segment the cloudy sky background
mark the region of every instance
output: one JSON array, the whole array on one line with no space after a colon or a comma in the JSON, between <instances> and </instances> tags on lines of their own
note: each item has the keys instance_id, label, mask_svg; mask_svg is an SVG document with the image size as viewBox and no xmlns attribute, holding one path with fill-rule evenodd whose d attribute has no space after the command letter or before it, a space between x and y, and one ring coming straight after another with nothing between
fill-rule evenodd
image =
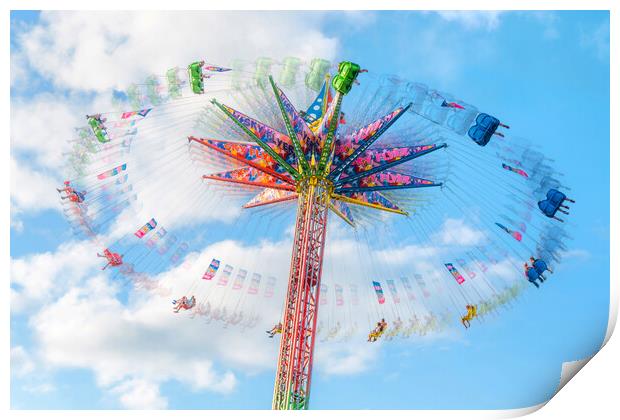
<instances>
[{"instance_id":1,"label":"cloudy sky background","mask_svg":"<svg viewBox=\"0 0 620 420\"><path fill-rule=\"evenodd\" d=\"M11 403L13 408L268 408L271 400L276 342L265 343L264 335L212 330L168 313L169 297L119 298L121 286L99 271L92 244L73 239L62 216L55 187L63 183L62 152L87 110L108 109L110 89L122 89L146 75L202 57L225 65L235 58L253 59L259 56L346 59L363 63L377 73L391 73L447 91L507 119L519 134L541 144L545 153L555 157L579 203L571 218L574 240L555 282L546 285L545 294L528 293L514 308L477 330L443 340L369 347L346 343L319 348L313 384L312 408L511 408L537 404L553 395L563 361L586 357L598 348L606 330L609 269L609 21L607 13L567 12L491 12L391 13L387 12L275 13L122 13L12 13L11 17ZM223 241L207 245L202 254L248 252ZM348 245L333 243L333 253ZM287 236L274 247L289 245ZM174 271L163 275L175 279Z\"/></svg>"}]
</instances>

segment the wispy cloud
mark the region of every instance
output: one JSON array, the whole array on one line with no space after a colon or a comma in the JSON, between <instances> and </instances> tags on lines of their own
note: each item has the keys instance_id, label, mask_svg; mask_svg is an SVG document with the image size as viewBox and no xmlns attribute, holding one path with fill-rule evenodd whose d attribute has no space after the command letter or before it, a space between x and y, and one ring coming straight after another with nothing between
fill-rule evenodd
<instances>
[{"instance_id":1,"label":"wispy cloud","mask_svg":"<svg viewBox=\"0 0 620 420\"><path fill-rule=\"evenodd\" d=\"M16 346L11 348L10 352L11 362L11 374L21 377L25 376L31 373L35 370L35 365L30 356L25 349L21 346Z\"/></svg>"},{"instance_id":2,"label":"wispy cloud","mask_svg":"<svg viewBox=\"0 0 620 420\"><path fill-rule=\"evenodd\" d=\"M588 50L591 50L598 59L604 61L609 61L610 35L610 30L609 21L607 20L591 28L585 29L581 28L580 39L580 46Z\"/></svg>"},{"instance_id":3,"label":"wispy cloud","mask_svg":"<svg viewBox=\"0 0 620 420\"><path fill-rule=\"evenodd\" d=\"M489 31L495 30L500 26L502 11L438 11L437 13L441 19L450 22L456 23L469 30L476 30L481 29Z\"/></svg>"},{"instance_id":4,"label":"wispy cloud","mask_svg":"<svg viewBox=\"0 0 620 420\"><path fill-rule=\"evenodd\" d=\"M167 408L168 402L167 398L162 396L158 384L141 379L132 379L123 382L110 389L110 393L117 396L123 408L128 409L163 409Z\"/></svg>"},{"instance_id":5,"label":"wispy cloud","mask_svg":"<svg viewBox=\"0 0 620 420\"><path fill-rule=\"evenodd\" d=\"M582 249L571 249L564 251L560 252L561 258L564 260L577 259L582 260L586 260L590 258L591 256L590 252L586 250Z\"/></svg>"},{"instance_id":6,"label":"wispy cloud","mask_svg":"<svg viewBox=\"0 0 620 420\"><path fill-rule=\"evenodd\" d=\"M56 386L54 384L46 382L41 382L43 383L27 384L22 387L23 390L29 393L38 395L51 393L57 390Z\"/></svg>"},{"instance_id":7,"label":"wispy cloud","mask_svg":"<svg viewBox=\"0 0 620 420\"><path fill-rule=\"evenodd\" d=\"M550 11L529 11L524 13L523 12L523 16L530 17L536 21L539 22L543 29L543 38L550 40L554 40L560 38L560 34L558 26L559 18L558 14L554 12Z\"/></svg>"},{"instance_id":8,"label":"wispy cloud","mask_svg":"<svg viewBox=\"0 0 620 420\"><path fill-rule=\"evenodd\" d=\"M319 367L321 371L328 375L352 375L361 373L370 370L373 365L373 361L378 357L380 346L360 345L355 342L349 342L347 343L338 343L327 346L323 345L317 348L317 357L320 363Z\"/></svg>"},{"instance_id":9,"label":"wispy cloud","mask_svg":"<svg viewBox=\"0 0 620 420\"><path fill-rule=\"evenodd\" d=\"M229 63L231 59L238 57L252 59L263 55L281 57L292 55L310 59L317 56L333 57L337 44L337 40L324 35L319 28L321 14L272 13L268 15L259 13L192 12L42 12L40 24L18 35L21 53L34 70L60 88L103 91L112 88L122 89L153 71L162 71L176 64L183 65L205 56L220 63ZM198 42L187 42L188 33ZM153 51L165 51L167 54L152 54ZM230 28L244 28L244 31L236 31Z\"/></svg>"},{"instance_id":10,"label":"wispy cloud","mask_svg":"<svg viewBox=\"0 0 620 420\"><path fill-rule=\"evenodd\" d=\"M448 245L470 246L480 244L485 237L484 232L475 229L470 226L462 219L446 219L443 224L440 231L434 236L434 239L438 240L441 244Z\"/></svg>"}]
</instances>

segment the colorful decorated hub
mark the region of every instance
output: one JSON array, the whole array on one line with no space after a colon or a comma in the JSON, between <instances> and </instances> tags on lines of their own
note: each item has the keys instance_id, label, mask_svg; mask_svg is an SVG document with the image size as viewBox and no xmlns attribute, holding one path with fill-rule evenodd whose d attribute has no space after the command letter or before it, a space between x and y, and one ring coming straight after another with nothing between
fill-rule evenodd
<instances>
[{"instance_id":1,"label":"colorful decorated hub","mask_svg":"<svg viewBox=\"0 0 620 420\"><path fill-rule=\"evenodd\" d=\"M333 96L327 79L316 98L306 112L301 113L296 110L283 91L269 78L287 135L280 133L263 123L215 100L211 101L233 122L242 129L252 143L242 143L242 139L226 140L189 137L189 141L195 141L246 166L229 171L203 175L207 179L225 182L266 187L258 196L273 195L275 200L268 200L263 204L273 204L287 198L302 198L309 185L321 186L329 199L329 207L349 224L354 225L348 205L353 204L386 211L407 214L383 195L379 191L441 186L442 182L436 182L394 170L397 166L446 147L446 143L399 147L370 148L411 106L400 107L349 135L338 136L338 128L341 121L342 99L350 89L360 71L358 66L352 63L344 62L338 67L343 70L333 78L332 83L337 92ZM266 189L291 191L287 194L271 192Z\"/></svg>"}]
</instances>

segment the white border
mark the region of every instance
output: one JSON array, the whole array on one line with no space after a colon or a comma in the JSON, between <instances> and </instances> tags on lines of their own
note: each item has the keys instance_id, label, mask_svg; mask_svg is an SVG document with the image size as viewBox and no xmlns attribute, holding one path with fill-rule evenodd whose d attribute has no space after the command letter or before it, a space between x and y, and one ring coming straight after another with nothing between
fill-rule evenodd
<instances>
[{"instance_id":1,"label":"white border","mask_svg":"<svg viewBox=\"0 0 620 420\"><path fill-rule=\"evenodd\" d=\"M87 3L76 0L57 0L53 2L25 0L4 1L5 9L1 19L3 46L6 50L4 63L9 63L9 10L14 9L114 10L175 10L179 9L244 10L286 10L364 10L391 9L444 10L571 10L575 9L598 10L611 10L610 35L611 94L610 103L611 127L610 169L611 173L611 216L620 214L618 203L618 169L614 163L619 161L617 124L619 91L617 80L620 70L617 63L618 29L618 3L608 0L573 1L525 0L519 2L498 0L494 1L471 0L466 3L445 0L408 2L396 0L346 2L341 0L319 0L301 3L281 0L264 0L259 3L246 0L229 0L207 4L203 1L164 1L160 0L142 1L111 0ZM9 292L2 294L2 315L5 327L0 329L3 345L1 350L5 363L4 379L1 383L3 408L10 418L85 418L109 418L111 414L116 417L157 419L164 418L202 418L206 415L216 418L233 418L251 416L258 419L275 417L302 416L354 417L360 419L387 415L397 418L416 416L420 418L499 418L519 416L538 410L542 405L518 410L460 411L313 411L301 413L276 413L268 411L167 411L163 412L147 411L140 412L120 411L35 411L9 411L9 330ZM535 412L533 418L573 418L587 415L597 418L617 417L619 411L616 380L619 370L618 356L620 349L617 338L610 340L615 326L618 310L618 279L613 277L610 286L610 320L605 339L605 349L595 356L578 380L573 380L542 410ZM3 268L9 273L9 165L1 165L0 183L5 200L1 206L4 223L0 223ZM2 117L6 134L2 148L2 158L5 163L10 155L9 126L10 101L9 96L10 77L7 64L2 69L4 83L2 89L4 96ZM615 260L619 256L616 238L618 231L617 218L611 217L610 234L613 239L610 243L611 258ZM566 384L566 378L571 377L586 363L566 363L561 384Z\"/></svg>"}]
</instances>

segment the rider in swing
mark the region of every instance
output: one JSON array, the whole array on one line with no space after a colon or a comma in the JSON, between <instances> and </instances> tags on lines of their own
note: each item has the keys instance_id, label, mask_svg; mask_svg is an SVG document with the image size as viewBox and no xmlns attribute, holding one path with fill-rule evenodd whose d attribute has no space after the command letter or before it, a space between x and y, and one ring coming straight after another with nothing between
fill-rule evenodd
<instances>
[{"instance_id":1,"label":"rider in swing","mask_svg":"<svg viewBox=\"0 0 620 420\"><path fill-rule=\"evenodd\" d=\"M195 306L196 302L195 296L192 295L189 299L185 296L178 300L172 301L174 302L172 303L177 305L173 308L173 312L178 313L181 309L185 310L189 310Z\"/></svg>"},{"instance_id":2,"label":"rider in swing","mask_svg":"<svg viewBox=\"0 0 620 420\"><path fill-rule=\"evenodd\" d=\"M123 255L116 253L111 252L110 250L106 248L103 252L105 253L102 255L98 253L97 254L98 258L99 257L108 259L106 265L101 269L104 270L109 266L115 267L120 265L124 263L122 259Z\"/></svg>"},{"instance_id":3,"label":"rider in swing","mask_svg":"<svg viewBox=\"0 0 620 420\"><path fill-rule=\"evenodd\" d=\"M70 185L70 181L64 181L64 187L59 189L59 188L55 189L60 193L66 193L66 196L59 197L63 200L68 199L72 202L78 203L82 203L85 199L86 191L77 191Z\"/></svg>"},{"instance_id":4,"label":"rider in swing","mask_svg":"<svg viewBox=\"0 0 620 420\"><path fill-rule=\"evenodd\" d=\"M383 317L377 324L377 325L374 330L371 331L368 337L368 342L376 342L379 337L384 333L387 328L387 323Z\"/></svg>"},{"instance_id":5,"label":"rider in swing","mask_svg":"<svg viewBox=\"0 0 620 420\"><path fill-rule=\"evenodd\" d=\"M471 320L477 316L477 309L476 305L466 305L467 313L466 315L461 318L463 324L465 328L469 328L471 324L470 323Z\"/></svg>"},{"instance_id":6,"label":"rider in swing","mask_svg":"<svg viewBox=\"0 0 620 420\"><path fill-rule=\"evenodd\" d=\"M282 332L282 324L283 323L279 322L270 330L266 331L269 336L269 338L272 338L277 334Z\"/></svg>"}]
</instances>

